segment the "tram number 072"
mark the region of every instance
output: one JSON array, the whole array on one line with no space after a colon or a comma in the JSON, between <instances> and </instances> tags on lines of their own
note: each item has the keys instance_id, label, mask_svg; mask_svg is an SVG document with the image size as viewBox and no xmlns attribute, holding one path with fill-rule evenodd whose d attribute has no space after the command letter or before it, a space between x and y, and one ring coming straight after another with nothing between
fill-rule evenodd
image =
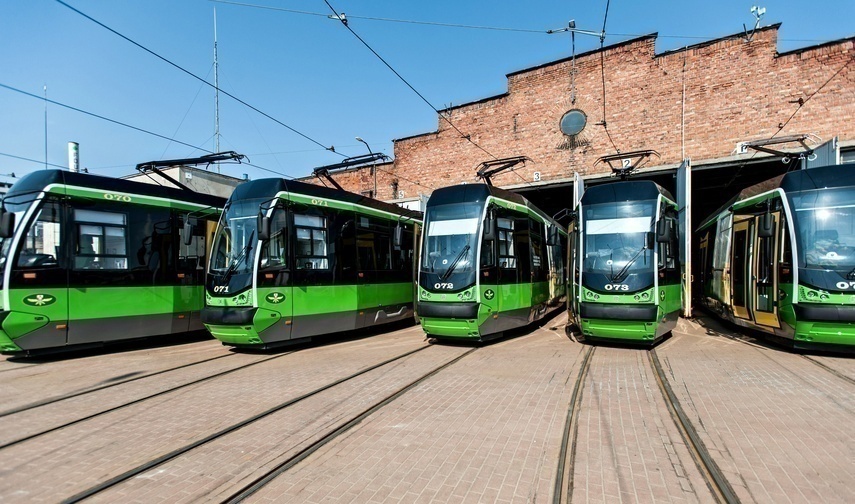
<instances>
[{"instance_id":1,"label":"tram number 072","mask_svg":"<svg viewBox=\"0 0 855 504\"><path fill-rule=\"evenodd\" d=\"M610 291L627 291L629 290L629 286L625 284L606 284L605 286L605 290Z\"/></svg>"}]
</instances>

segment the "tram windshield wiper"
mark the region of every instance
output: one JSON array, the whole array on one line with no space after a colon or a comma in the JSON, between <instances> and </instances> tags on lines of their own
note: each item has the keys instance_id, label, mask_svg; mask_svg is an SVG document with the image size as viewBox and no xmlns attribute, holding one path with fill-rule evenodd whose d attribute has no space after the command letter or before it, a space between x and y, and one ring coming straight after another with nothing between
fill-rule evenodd
<instances>
[{"instance_id":1,"label":"tram windshield wiper","mask_svg":"<svg viewBox=\"0 0 855 504\"><path fill-rule=\"evenodd\" d=\"M230 277L237 269L237 265L241 263L247 255L252 247L252 241L255 231L252 231L249 236L248 240L246 244L236 256L223 275L223 281L227 281Z\"/></svg>"},{"instance_id":2,"label":"tram windshield wiper","mask_svg":"<svg viewBox=\"0 0 855 504\"><path fill-rule=\"evenodd\" d=\"M643 245L634 255L632 258L630 258L620 271L615 275L613 275L611 281L614 283L622 281L628 274L630 266L631 267L639 256L647 248Z\"/></svg>"},{"instance_id":3,"label":"tram windshield wiper","mask_svg":"<svg viewBox=\"0 0 855 504\"><path fill-rule=\"evenodd\" d=\"M462 248L460 252L452 262L449 266L447 270L441 275L440 279L443 281L447 279L456 267L462 258L463 258L470 248L468 244Z\"/></svg>"}]
</instances>

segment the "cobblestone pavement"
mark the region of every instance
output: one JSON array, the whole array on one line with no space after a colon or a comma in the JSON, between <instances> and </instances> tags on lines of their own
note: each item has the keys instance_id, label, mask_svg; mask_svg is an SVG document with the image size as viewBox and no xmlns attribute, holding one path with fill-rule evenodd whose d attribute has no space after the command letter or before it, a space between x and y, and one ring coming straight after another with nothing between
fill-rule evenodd
<instances>
[{"instance_id":1,"label":"cobblestone pavement","mask_svg":"<svg viewBox=\"0 0 855 504\"><path fill-rule=\"evenodd\" d=\"M0 469L0 501L55 501L66 498L171 451L268 409L275 405L394 356L425 345L417 327L404 330L371 338L316 347L308 351L297 352L236 372L121 409L5 449L0 453L6 462ZM109 389L121 395L121 390Z\"/></svg>"},{"instance_id":2,"label":"cobblestone pavement","mask_svg":"<svg viewBox=\"0 0 855 504\"><path fill-rule=\"evenodd\" d=\"M745 502L855 502L855 486L851 476L855 455L855 385L833 374L800 355L783 350L779 347L747 343L735 337L719 323L702 317L699 322L681 321L672 338L657 350L672 386L684 409L699 432L704 443L741 500Z\"/></svg>"},{"instance_id":3,"label":"cobblestone pavement","mask_svg":"<svg viewBox=\"0 0 855 504\"><path fill-rule=\"evenodd\" d=\"M0 502L57 502L341 378L428 344L418 326L361 338L314 344L274 353L236 353L212 340L37 361L0 358L0 445L81 419L76 423L0 449ZM565 313L531 329L483 346L404 393L264 486L248 500L267 502L552 502L568 405L587 347L564 336ZM672 337L655 348L669 384L712 458L742 502L855 502L855 430L855 357L794 353L701 316L680 322ZM711 496L670 415L644 349L598 346L592 355L580 402L575 457L572 461L572 502L710 502ZM315 395L169 461L142 472L89 500L100 502L220 502L406 384L468 351L474 346L436 344ZM44 406L37 403L73 395Z\"/></svg>"},{"instance_id":4,"label":"cobblestone pavement","mask_svg":"<svg viewBox=\"0 0 855 504\"><path fill-rule=\"evenodd\" d=\"M531 334L485 346L411 391L252 496L249 501L292 502L544 502L551 498L567 408L583 346L571 343L561 332L547 328L533 330ZM562 321L548 324L564 326Z\"/></svg>"},{"instance_id":5,"label":"cobblestone pavement","mask_svg":"<svg viewBox=\"0 0 855 504\"><path fill-rule=\"evenodd\" d=\"M580 409L577 453L574 466L573 502L715 502L709 490L669 413L645 350L629 348L598 347L593 355Z\"/></svg>"}]
</instances>

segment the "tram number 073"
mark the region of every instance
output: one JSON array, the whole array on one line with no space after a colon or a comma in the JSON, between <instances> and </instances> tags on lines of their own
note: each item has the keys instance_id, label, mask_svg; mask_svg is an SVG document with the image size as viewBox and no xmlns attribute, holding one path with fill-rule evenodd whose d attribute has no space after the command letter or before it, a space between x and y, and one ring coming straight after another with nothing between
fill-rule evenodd
<instances>
[{"instance_id":1,"label":"tram number 073","mask_svg":"<svg viewBox=\"0 0 855 504\"><path fill-rule=\"evenodd\" d=\"M627 291L629 290L629 286L625 284L606 284L605 286L605 290L610 291Z\"/></svg>"}]
</instances>

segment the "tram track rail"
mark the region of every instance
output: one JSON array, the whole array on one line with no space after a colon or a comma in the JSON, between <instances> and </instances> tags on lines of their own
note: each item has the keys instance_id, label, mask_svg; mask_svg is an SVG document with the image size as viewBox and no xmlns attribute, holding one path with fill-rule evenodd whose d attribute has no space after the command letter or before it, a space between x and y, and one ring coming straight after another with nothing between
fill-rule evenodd
<instances>
[{"instance_id":1,"label":"tram track rail","mask_svg":"<svg viewBox=\"0 0 855 504\"><path fill-rule=\"evenodd\" d=\"M166 395L185 388L230 374L295 353L294 351L279 354L216 373L138 398L92 414L81 417L65 423L0 444L0 450L8 448L22 443L92 419L110 413L141 403L148 400ZM198 363L194 363L176 367L171 370L181 369ZM225 355L199 362L206 362L227 356ZM75 394L65 398L77 397L84 394ZM60 401L52 401L40 406L54 403ZM158 372L146 376L153 376L162 373ZM27 408L20 411L26 411L34 408ZM102 390L110 387L103 387L97 390ZM95 389L88 392L95 392Z\"/></svg>"},{"instance_id":2,"label":"tram track rail","mask_svg":"<svg viewBox=\"0 0 855 504\"><path fill-rule=\"evenodd\" d=\"M180 447L104 481L63 500L62 503L76 503L101 493L152 469L182 456L198 448L220 439L232 433L259 421L298 403L370 372L428 349L432 345L425 345L399 355L395 356L290 399L245 419L221 429L198 440ZM445 363L396 392L397 396L389 396L373 406L317 442L303 450L256 480L251 484L258 485L263 479L264 483L257 487L252 493L265 484L273 471L280 470L276 475L285 472L281 468L295 457L302 457L290 464L289 468L334 438L360 422L366 417L383 406L438 372L476 350L476 347ZM231 499L247 491L248 485L232 495ZM325 440L322 444L317 444Z\"/></svg>"},{"instance_id":3,"label":"tram track rail","mask_svg":"<svg viewBox=\"0 0 855 504\"><path fill-rule=\"evenodd\" d=\"M152 377L198 365L203 364L234 355L236 354L231 353L217 356L210 358L140 375L134 377L87 389L47 398L24 405L6 410L0 412L0 418L44 406L54 403L126 384L143 379Z\"/></svg>"},{"instance_id":4,"label":"tram track rail","mask_svg":"<svg viewBox=\"0 0 855 504\"><path fill-rule=\"evenodd\" d=\"M655 378L675 425L679 430L692 457L714 498L720 503L733 504L741 502L735 492L705 446L693 424L684 411L665 374L655 349L649 349L647 353Z\"/></svg>"},{"instance_id":5,"label":"tram track rail","mask_svg":"<svg viewBox=\"0 0 855 504\"><path fill-rule=\"evenodd\" d=\"M553 504L565 504L571 501L573 490L573 478L578 432L578 424L579 408L584 390L583 385L587 377L590 366L591 359L597 347L588 346L575 382L568 409L564 427L553 495Z\"/></svg>"},{"instance_id":6,"label":"tram track rail","mask_svg":"<svg viewBox=\"0 0 855 504\"><path fill-rule=\"evenodd\" d=\"M800 355L800 357L814 364L822 369L843 380L855 386L855 379L846 375L831 367L809 356L804 355Z\"/></svg>"},{"instance_id":7,"label":"tram track rail","mask_svg":"<svg viewBox=\"0 0 855 504\"><path fill-rule=\"evenodd\" d=\"M368 417L435 375L476 351L478 347L471 349L439 366L395 391L361 412L350 420L278 465L242 488L221 502L225 504L234 504L242 502L263 488L269 483L329 443L333 441L359 424Z\"/></svg>"},{"instance_id":8,"label":"tram track rail","mask_svg":"<svg viewBox=\"0 0 855 504\"><path fill-rule=\"evenodd\" d=\"M789 350L789 354L797 355L801 358L808 361L827 372L855 386L855 378L848 376L808 355L797 353L798 351L784 346L783 349ZM724 333L720 333L721 335L730 340L739 342L759 350L778 350L775 346L756 343L737 336Z\"/></svg>"}]
</instances>

